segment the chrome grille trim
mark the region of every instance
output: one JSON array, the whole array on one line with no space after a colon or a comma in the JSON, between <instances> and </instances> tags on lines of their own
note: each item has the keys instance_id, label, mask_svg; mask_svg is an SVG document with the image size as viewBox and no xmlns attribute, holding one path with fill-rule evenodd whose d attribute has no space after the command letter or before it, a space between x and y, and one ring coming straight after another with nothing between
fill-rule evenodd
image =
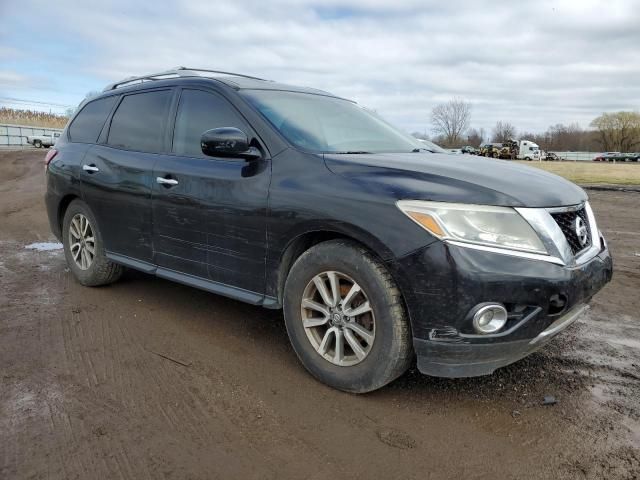
<instances>
[{"instance_id":1,"label":"chrome grille trim","mask_svg":"<svg viewBox=\"0 0 640 480\"><path fill-rule=\"evenodd\" d=\"M564 266L573 267L586 263L596 256L600 250L601 241L595 218L589 202L580 204L560 207L544 208L515 208L538 234L549 254L547 260L555 264L560 258ZM552 213L562 213L578 211L584 207L588 222L588 227L590 231L591 245L581 251L574 254L564 233L552 215Z\"/></svg>"},{"instance_id":2,"label":"chrome grille trim","mask_svg":"<svg viewBox=\"0 0 640 480\"><path fill-rule=\"evenodd\" d=\"M557 212L549 212L558 225L559 226L571 248L572 253L576 256L588 248L592 245L593 239L591 234L589 220L584 206L580 206L580 208L571 211ZM587 243L582 245L575 230L578 217L580 218L587 228Z\"/></svg>"}]
</instances>

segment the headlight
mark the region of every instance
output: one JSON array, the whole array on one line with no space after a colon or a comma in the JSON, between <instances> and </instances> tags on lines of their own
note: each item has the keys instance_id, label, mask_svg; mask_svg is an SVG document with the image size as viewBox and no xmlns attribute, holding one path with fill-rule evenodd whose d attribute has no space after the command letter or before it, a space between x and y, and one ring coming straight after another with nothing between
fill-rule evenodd
<instances>
[{"instance_id":1,"label":"headlight","mask_svg":"<svg viewBox=\"0 0 640 480\"><path fill-rule=\"evenodd\" d=\"M537 234L531 226L514 208L504 207L424 201L400 201L396 204L406 215L419 225L440 239L527 252L546 255L548 252Z\"/></svg>"}]
</instances>

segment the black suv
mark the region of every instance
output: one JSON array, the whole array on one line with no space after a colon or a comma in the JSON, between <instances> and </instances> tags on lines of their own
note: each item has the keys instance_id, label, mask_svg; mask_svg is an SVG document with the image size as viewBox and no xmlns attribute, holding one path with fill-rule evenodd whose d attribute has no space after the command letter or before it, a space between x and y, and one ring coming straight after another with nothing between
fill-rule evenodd
<instances>
[{"instance_id":1,"label":"black suv","mask_svg":"<svg viewBox=\"0 0 640 480\"><path fill-rule=\"evenodd\" d=\"M527 355L577 319L592 296L612 278L612 260L583 190L564 179L542 171L491 159L430 153L421 144L355 103L318 90L290 86L237 74L183 68L126 80L85 101L47 157L47 208L52 230L63 243L68 266L81 284L93 287L114 282L125 266L267 308L283 308L289 338L302 363L316 378L338 389L362 393L382 387L403 373L416 355L418 368L425 374L452 377L484 375Z\"/></svg>"}]
</instances>

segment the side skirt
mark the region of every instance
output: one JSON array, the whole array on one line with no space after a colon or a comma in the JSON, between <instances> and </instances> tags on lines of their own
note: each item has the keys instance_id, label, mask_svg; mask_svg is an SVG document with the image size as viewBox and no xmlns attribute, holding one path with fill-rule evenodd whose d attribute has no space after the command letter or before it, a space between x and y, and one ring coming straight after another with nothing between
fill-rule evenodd
<instances>
[{"instance_id":1,"label":"side skirt","mask_svg":"<svg viewBox=\"0 0 640 480\"><path fill-rule=\"evenodd\" d=\"M198 277L182 273L169 269L157 266L153 264L122 255L110 252L106 252L107 258L115 263L166 279L241 301L254 305L259 305L268 308L278 308L278 303L276 298L262 294Z\"/></svg>"}]
</instances>

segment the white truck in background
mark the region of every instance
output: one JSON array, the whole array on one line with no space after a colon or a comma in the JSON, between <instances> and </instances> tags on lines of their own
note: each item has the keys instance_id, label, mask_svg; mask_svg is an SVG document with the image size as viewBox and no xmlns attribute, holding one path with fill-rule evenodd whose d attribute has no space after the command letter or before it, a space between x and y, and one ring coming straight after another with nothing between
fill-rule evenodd
<instances>
[{"instance_id":1,"label":"white truck in background","mask_svg":"<svg viewBox=\"0 0 640 480\"><path fill-rule=\"evenodd\" d=\"M529 161L541 159L541 151L539 145L533 142L526 140L520 140L518 143L518 148L516 156L518 160L525 160Z\"/></svg>"},{"instance_id":2,"label":"white truck in background","mask_svg":"<svg viewBox=\"0 0 640 480\"><path fill-rule=\"evenodd\" d=\"M53 146L57 140L60 136L60 132L55 132L48 135L37 135L27 136L26 139L27 142L37 148Z\"/></svg>"}]
</instances>

